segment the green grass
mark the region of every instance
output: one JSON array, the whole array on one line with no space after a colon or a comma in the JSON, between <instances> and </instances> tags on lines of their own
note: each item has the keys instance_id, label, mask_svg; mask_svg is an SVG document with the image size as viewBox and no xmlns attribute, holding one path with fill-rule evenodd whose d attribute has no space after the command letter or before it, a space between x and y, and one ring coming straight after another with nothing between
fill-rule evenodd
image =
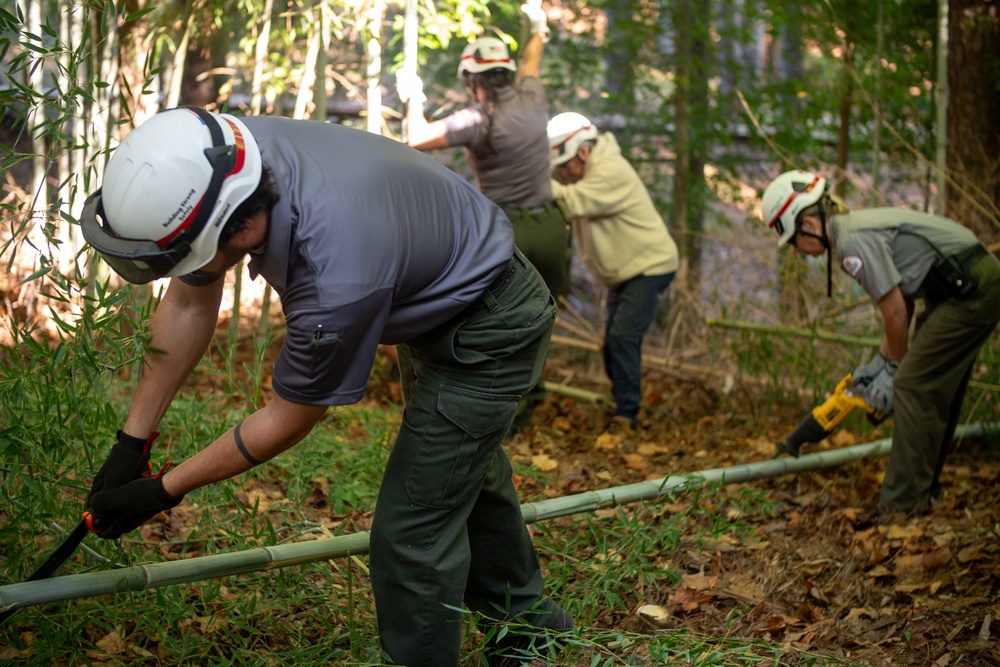
<instances>
[{"instance_id":1,"label":"green grass","mask_svg":"<svg viewBox=\"0 0 1000 667\"><path fill-rule=\"evenodd\" d=\"M381 664L366 557L355 557L149 590L53 603L20 611L0 631L0 648L13 665L206 665ZM623 507L600 516L589 514L536 524L536 541L552 594L579 620L580 630L564 639L570 645L554 665L636 665L659 661L695 665L743 664L766 657L780 664L844 664L796 653L788 657L781 648L762 640L705 637L686 632L648 632L637 626L632 611L640 600L637 591L660 589L678 580L678 573L664 566L678 550L724 534L741 535L740 523L719 517L773 511L763 499L703 489L682 498L690 509L666 516L655 505ZM349 518L371 510L393 434L399 422L399 410L360 405L333 411L301 445L243 476L192 493L186 501L190 522L182 540L146 544L134 532L116 544L89 537L84 544L108 563L79 554L60 574L243 550L284 541L354 531ZM4 505L0 530L2 584L17 582L61 537L44 528L51 520L69 528L85 497L91 466L73 420L50 420L51 406L39 405L30 418L3 432L5 462L0 477ZM156 458L184 459L240 418L228 398L185 392L166 416ZM128 383L110 379L87 398L99 413L122 414L127 403ZM111 419L84 418L91 455L98 466L110 441ZM281 489L281 499L265 508L240 504L245 489L259 484ZM49 372L23 374L22 383L44 383L28 393L35 401L60 400L63 394L53 390ZM470 625L462 664L477 665L482 637ZM317 492L327 515L344 519L337 525L315 521ZM63 360L48 356L54 367Z\"/></svg>"},{"instance_id":2,"label":"green grass","mask_svg":"<svg viewBox=\"0 0 1000 667\"><path fill-rule=\"evenodd\" d=\"M187 584L48 604L20 611L1 629L0 650L20 665L271 665L316 664L373 665L381 664L366 558L356 557ZM631 611L642 601L637 591L663 589L680 579L677 572L664 567L678 551L727 534L741 536L741 523L719 517L751 513L769 514L773 509L763 498L704 489L674 499L690 508L667 516L655 505L639 505L536 524L536 544L544 563L550 592L578 619L581 630L565 638L570 647L554 665L638 665L658 661L695 665L741 664L767 658L779 664L844 664L785 650L764 640L699 636L688 632L647 632L637 626ZM400 414L367 405L333 411L302 444L242 477L194 492L186 501L198 507L183 541L145 544L134 532L116 544L89 537L84 544L110 562L102 564L80 558L59 574L250 549L291 539L353 530L347 524L322 530L309 504L317 492L317 474L324 478L325 505L334 517L368 511L373 504L383 463ZM3 492L9 501L1 530L3 584L18 581L53 544L37 541L49 519L69 527L86 491L87 460L80 442L66 438L62 475L35 474L52 463L50 448L27 447L3 469ZM186 393L164 421L163 446L180 461L230 425L237 416L219 406L226 398ZM240 504L243 489L259 483L282 489L283 499L263 509ZM477 665L482 640L469 624L463 665Z\"/></svg>"}]
</instances>

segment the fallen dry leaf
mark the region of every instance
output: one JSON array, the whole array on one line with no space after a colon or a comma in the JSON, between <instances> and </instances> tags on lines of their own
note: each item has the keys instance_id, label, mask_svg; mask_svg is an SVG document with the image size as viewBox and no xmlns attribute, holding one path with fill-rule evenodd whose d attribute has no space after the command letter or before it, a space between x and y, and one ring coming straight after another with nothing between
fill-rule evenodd
<instances>
[{"instance_id":1,"label":"fallen dry leaf","mask_svg":"<svg viewBox=\"0 0 1000 667\"><path fill-rule=\"evenodd\" d=\"M600 451L613 451L619 448L623 442L624 439L622 435L618 434L613 434L606 432L602 432L596 439L594 445L594 449Z\"/></svg>"},{"instance_id":2,"label":"fallen dry leaf","mask_svg":"<svg viewBox=\"0 0 1000 667\"><path fill-rule=\"evenodd\" d=\"M532 466L544 472L552 471L559 467L559 462L546 454L538 454L531 457Z\"/></svg>"},{"instance_id":3,"label":"fallen dry leaf","mask_svg":"<svg viewBox=\"0 0 1000 667\"><path fill-rule=\"evenodd\" d=\"M926 582L912 584L898 584L894 586L893 590L911 595L918 593L925 593L931 595L935 595L944 582L938 581Z\"/></svg>"},{"instance_id":4,"label":"fallen dry leaf","mask_svg":"<svg viewBox=\"0 0 1000 667\"><path fill-rule=\"evenodd\" d=\"M838 429L828 438L832 446L836 448L851 446L855 445L858 441L856 436L853 433L846 429Z\"/></svg>"},{"instance_id":5,"label":"fallen dry leaf","mask_svg":"<svg viewBox=\"0 0 1000 667\"><path fill-rule=\"evenodd\" d=\"M705 575L703 571L697 573L683 576L683 585L695 590L706 590L715 588L718 580L718 576L711 576Z\"/></svg>"},{"instance_id":6,"label":"fallen dry leaf","mask_svg":"<svg viewBox=\"0 0 1000 667\"><path fill-rule=\"evenodd\" d=\"M559 416L554 419L551 423L551 427L556 430L564 432L568 432L573 430L573 424L567 417Z\"/></svg>"},{"instance_id":7,"label":"fallen dry leaf","mask_svg":"<svg viewBox=\"0 0 1000 667\"><path fill-rule=\"evenodd\" d=\"M739 596L752 600L760 600L764 598L766 594L763 588L755 579L748 575L742 574L738 574L728 578L726 585L726 589Z\"/></svg>"},{"instance_id":8,"label":"fallen dry leaf","mask_svg":"<svg viewBox=\"0 0 1000 667\"><path fill-rule=\"evenodd\" d=\"M982 551L982 545L971 545L960 550L957 556L957 559L960 563L965 564L975 561L987 559L989 557Z\"/></svg>"},{"instance_id":9,"label":"fallen dry leaf","mask_svg":"<svg viewBox=\"0 0 1000 667\"><path fill-rule=\"evenodd\" d=\"M880 578L882 577L893 576L893 574L889 569L882 565L877 565L868 572L867 576L871 578Z\"/></svg>"},{"instance_id":10,"label":"fallen dry leaf","mask_svg":"<svg viewBox=\"0 0 1000 667\"><path fill-rule=\"evenodd\" d=\"M670 449L664 446L653 443L642 443L636 449L637 453L647 457L652 457L670 453Z\"/></svg>"},{"instance_id":11,"label":"fallen dry leaf","mask_svg":"<svg viewBox=\"0 0 1000 667\"><path fill-rule=\"evenodd\" d=\"M951 560L951 551L948 546L944 545L930 550L923 554L923 565L926 570L933 570L948 564Z\"/></svg>"},{"instance_id":12,"label":"fallen dry leaf","mask_svg":"<svg viewBox=\"0 0 1000 667\"><path fill-rule=\"evenodd\" d=\"M807 594L818 603L822 606L827 606L830 602L828 597L824 591L809 580L804 581Z\"/></svg>"},{"instance_id":13,"label":"fallen dry leaf","mask_svg":"<svg viewBox=\"0 0 1000 667\"><path fill-rule=\"evenodd\" d=\"M685 613L689 613L695 610L702 604L711 600L714 596L709 593L700 593L696 590L686 586L682 586L671 596L670 600L679 606Z\"/></svg>"},{"instance_id":14,"label":"fallen dry leaf","mask_svg":"<svg viewBox=\"0 0 1000 667\"><path fill-rule=\"evenodd\" d=\"M632 454L625 454L623 457L626 467L638 471L642 471L648 469L651 464L647 457L633 452Z\"/></svg>"},{"instance_id":15,"label":"fallen dry leaf","mask_svg":"<svg viewBox=\"0 0 1000 667\"><path fill-rule=\"evenodd\" d=\"M846 621L851 621L863 617L871 620L875 620L879 617L877 613L869 609L862 607L855 607L850 610L843 620Z\"/></svg>"},{"instance_id":16,"label":"fallen dry leaf","mask_svg":"<svg viewBox=\"0 0 1000 667\"><path fill-rule=\"evenodd\" d=\"M914 524L903 526L893 524L888 529L886 535L887 539L900 540L910 540L922 537L924 535L924 531Z\"/></svg>"},{"instance_id":17,"label":"fallen dry leaf","mask_svg":"<svg viewBox=\"0 0 1000 667\"><path fill-rule=\"evenodd\" d=\"M771 439L765 438L746 439L744 442L754 453L763 456L769 456L774 454L776 450L776 445Z\"/></svg>"},{"instance_id":18,"label":"fallen dry leaf","mask_svg":"<svg viewBox=\"0 0 1000 667\"><path fill-rule=\"evenodd\" d=\"M121 652L123 647L122 641L120 635L116 632L111 632L95 642L95 646L108 654L116 654Z\"/></svg>"},{"instance_id":19,"label":"fallen dry leaf","mask_svg":"<svg viewBox=\"0 0 1000 667\"><path fill-rule=\"evenodd\" d=\"M673 627L669 612L663 607L656 605L643 605L636 610L637 616L643 621L656 628L666 628Z\"/></svg>"}]
</instances>

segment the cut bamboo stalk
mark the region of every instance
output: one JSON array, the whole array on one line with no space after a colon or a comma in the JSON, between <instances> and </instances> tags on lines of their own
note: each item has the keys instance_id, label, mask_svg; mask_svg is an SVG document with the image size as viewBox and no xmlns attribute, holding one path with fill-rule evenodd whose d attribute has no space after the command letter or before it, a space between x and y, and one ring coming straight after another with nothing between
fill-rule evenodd
<instances>
[{"instance_id":1,"label":"cut bamboo stalk","mask_svg":"<svg viewBox=\"0 0 1000 667\"><path fill-rule=\"evenodd\" d=\"M723 378L732 374L723 370L675 361L648 351L644 349L642 353L642 365L648 367L655 367L659 369L673 369L691 374L703 376L718 376ZM588 341L565 336L553 335L550 340L551 344L562 345L590 351L601 352L601 345Z\"/></svg>"},{"instance_id":2,"label":"cut bamboo stalk","mask_svg":"<svg viewBox=\"0 0 1000 667\"><path fill-rule=\"evenodd\" d=\"M562 384L545 381L542 381L542 388L546 391L584 400L595 402L607 401L611 398L606 394L598 393Z\"/></svg>"},{"instance_id":3,"label":"cut bamboo stalk","mask_svg":"<svg viewBox=\"0 0 1000 667\"><path fill-rule=\"evenodd\" d=\"M252 549L244 551L136 566L114 570L71 575L0 586L0 611L14 610L45 603L181 584L227 576L256 572L369 553L369 532ZM670 476L660 479L523 504L521 508L525 523L529 523L640 501L653 501L674 493L714 483L733 484L838 466L866 457L883 456L891 450L891 438L860 445L806 454L797 459L786 458ZM991 435L995 438L1000 431L1000 423L959 426L955 438Z\"/></svg>"},{"instance_id":4,"label":"cut bamboo stalk","mask_svg":"<svg viewBox=\"0 0 1000 667\"><path fill-rule=\"evenodd\" d=\"M566 320L566 319L557 317L556 322L556 326L567 330L571 333L586 341L600 347L600 340L597 334L586 330L573 323Z\"/></svg>"},{"instance_id":5,"label":"cut bamboo stalk","mask_svg":"<svg viewBox=\"0 0 1000 667\"><path fill-rule=\"evenodd\" d=\"M873 338L834 333L798 327L786 327L742 321L725 320L714 318L706 318L705 325L747 330L763 333L768 333L788 335L870 347L877 347L881 342L881 338Z\"/></svg>"}]
</instances>

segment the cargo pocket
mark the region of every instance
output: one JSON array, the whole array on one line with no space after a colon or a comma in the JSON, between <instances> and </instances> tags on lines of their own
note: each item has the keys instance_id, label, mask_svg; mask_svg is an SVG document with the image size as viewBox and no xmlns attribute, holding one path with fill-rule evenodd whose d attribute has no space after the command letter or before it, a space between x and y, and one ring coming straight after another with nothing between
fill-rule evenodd
<instances>
[{"instance_id":1,"label":"cargo pocket","mask_svg":"<svg viewBox=\"0 0 1000 667\"><path fill-rule=\"evenodd\" d=\"M412 501L417 504L444 509L452 509L466 499L473 490L478 489L508 426L514 418L519 401L518 396L489 394L445 385L441 387L437 401L437 411L426 427L407 479L406 487Z\"/></svg>"}]
</instances>

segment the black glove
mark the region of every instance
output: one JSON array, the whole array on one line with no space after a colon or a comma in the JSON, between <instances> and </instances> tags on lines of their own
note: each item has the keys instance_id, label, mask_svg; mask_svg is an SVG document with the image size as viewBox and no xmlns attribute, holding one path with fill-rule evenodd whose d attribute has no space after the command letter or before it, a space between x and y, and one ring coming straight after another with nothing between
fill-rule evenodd
<instances>
[{"instance_id":1,"label":"black glove","mask_svg":"<svg viewBox=\"0 0 1000 667\"><path fill-rule=\"evenodd\" d=\"M87 500L88 508L91 498L97 493L108 490L112 490L141 477L149 476L151 472L149 461L149 454L151 445L158 435L159 431L153 431L149 437L144 440L129 435L120 430L117 433L117 442L112 448L107 458L95 476Z\"/></svg>"},{"instance_id":2,"label":"black glove","mask_svg":"<svg viewBox=\"0 0 1000 667\"><path fill-rule=\"evenodd\" d=\"M162 474L155 477L141 477L114 489L95 493L90 500L90 508L96 518L92 529L101 539L116 539L138 527L161 512L174 507L180 503L184 496L170 496L163 487Z\"/></svg>"}]
</instances>

